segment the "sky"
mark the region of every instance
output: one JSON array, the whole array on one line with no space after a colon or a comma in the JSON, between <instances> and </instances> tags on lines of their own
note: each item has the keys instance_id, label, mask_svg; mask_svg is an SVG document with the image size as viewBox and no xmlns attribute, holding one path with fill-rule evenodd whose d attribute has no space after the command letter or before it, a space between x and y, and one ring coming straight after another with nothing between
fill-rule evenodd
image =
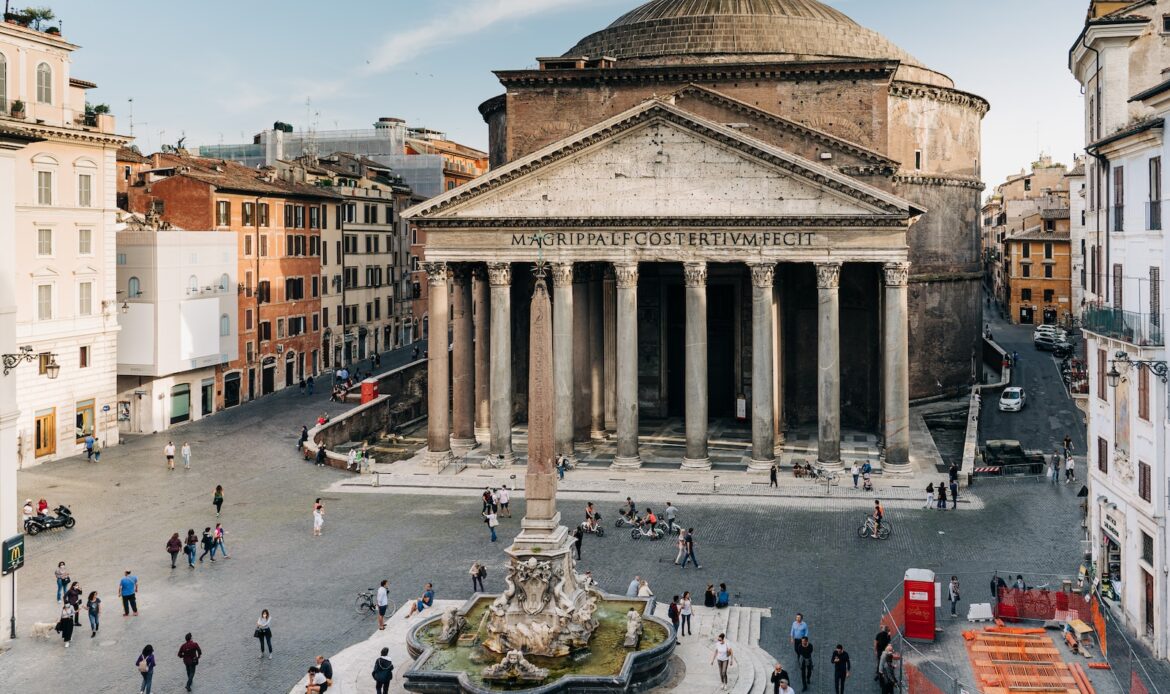
<instances>
[{"instance_id":1,"label":"sky","mask_svg":"<svg viewBox=\"0 0 1170 694\"><path fill-rule=\"evenodd\" d=\"M35 5L50 5L61 20L64 38L83 47L73 55L72 76L98 83L88 100L110 105L121 132L133 132L142 151L149 152L185 136L187 145L250 142L253 135L278 120L320 130L367 128L380 116L392 116L447 133L453 140L487 150L487 129L476 108L503 90L490 70L535 67L535 57L561 54L586 35L600 29L644 0L353 0L341 5L305 0L204 0L198 3L151 0L36 0ZM1064 164L1083 148L1080 88L1066 68L1068 51L1082 27L1088 0L825 0L861 24L883 34L930 67L951 76L959 89L980 95L992 103L983 125L983 174L989 188L1028 165L1043 151Z\"/></svg>"}]
</instances>

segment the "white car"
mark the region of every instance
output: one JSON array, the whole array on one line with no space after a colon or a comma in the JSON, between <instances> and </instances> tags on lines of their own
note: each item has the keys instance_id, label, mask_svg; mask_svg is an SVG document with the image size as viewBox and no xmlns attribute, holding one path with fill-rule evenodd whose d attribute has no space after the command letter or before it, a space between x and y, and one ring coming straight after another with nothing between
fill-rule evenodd
<instances>
[{"instance_id":1,"label":"white car","mask_svg":"<svg viewBox=\"0 0 1170 694\"><path fill-rule=\"evenodd\" d=\"M1034 333L1034 339L1039 336L1044 335L1053 337L1055 339L1064 339L1068 336L1064 329L1054 325L1040 325L1035 328Z\"/></svg>"},{"instance_id":2,"label":"white car","mask_svg":"<svg viewBox=\"0 0 1170 694\"><path fill-rule=\"evenodd\" d=\"M1017 412L1022 410L1026 401L1026 396L1023 388L1019 387L1010 387L1003 390L998 406L1000 411L1007 412Z\"/></svg>"}]
</instances>

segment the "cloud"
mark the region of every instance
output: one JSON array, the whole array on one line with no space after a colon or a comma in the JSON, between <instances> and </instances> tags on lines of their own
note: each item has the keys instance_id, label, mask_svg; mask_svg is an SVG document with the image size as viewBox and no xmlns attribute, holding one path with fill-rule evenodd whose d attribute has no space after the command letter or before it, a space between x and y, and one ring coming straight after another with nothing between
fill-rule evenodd
<instances>
[{"instance_id":1,"label":"cloud","mask_svg":"<svg viewBox=\"0 0 1170 694\"><path fill-rule=\"evenodd\" d=\"M416 27L389 35L368 60L365 67L367 72L384 72L445 44L481 31L501 22L520 19L573 7L592 4L591 0L467 0L451 4L451 9Z\"/></svg>"}]
</instances>

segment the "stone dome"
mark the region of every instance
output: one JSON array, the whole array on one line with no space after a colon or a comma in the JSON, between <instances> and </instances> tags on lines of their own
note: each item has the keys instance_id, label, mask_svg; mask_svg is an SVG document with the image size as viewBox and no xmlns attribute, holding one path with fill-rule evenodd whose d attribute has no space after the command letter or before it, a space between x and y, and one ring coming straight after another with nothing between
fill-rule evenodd
<instances>
[{"instance_id":1,"label":"stone dome","mask_svg":"<svg viewBox=\"0 0 1170 694\"><path fill-rule=\"evenodd\" d=\"M921 63L877 32L864 28L842 13L815 0L651 0L620 17L605 29L587 36L564 55L569 56L606 56L641 64L683 64L756 61L837 59L898 60L908 66L922 67Z\"/></svg>"}]
</instances>

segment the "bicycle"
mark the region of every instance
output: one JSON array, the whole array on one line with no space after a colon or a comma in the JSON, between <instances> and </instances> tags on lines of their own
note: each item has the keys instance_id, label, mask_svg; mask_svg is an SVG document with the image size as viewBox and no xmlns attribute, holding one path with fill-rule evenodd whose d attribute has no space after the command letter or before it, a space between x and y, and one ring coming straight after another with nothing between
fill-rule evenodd
<instances>
[{"instance_id":1,"label":"bicycle","mask_svg":"<svg viewBox=\"0 0 1170 694\"><path fill-rule=\"evenodd\" d=\"M875 529L875 522L872 516L866 516L864 522L857 530L859 538L865 538L873 536ZM876 535L877 539L883 540L888 539L892 531L891 524L884 519Z\"/></svg>"},{"instance_id":2,"label":"bicycle","mask_svg":"<svg viewBox=\"0 0 1170 694\"><path fill-rule=\"evenodd\" d=\"M364 591L358 592L355 602L355 609L358 614L374 614L377 612L376 589L371 588ZM386 610L387 614L392 614L396 611L395 604L389 599Z\"/></svg>"}]
</instances>

